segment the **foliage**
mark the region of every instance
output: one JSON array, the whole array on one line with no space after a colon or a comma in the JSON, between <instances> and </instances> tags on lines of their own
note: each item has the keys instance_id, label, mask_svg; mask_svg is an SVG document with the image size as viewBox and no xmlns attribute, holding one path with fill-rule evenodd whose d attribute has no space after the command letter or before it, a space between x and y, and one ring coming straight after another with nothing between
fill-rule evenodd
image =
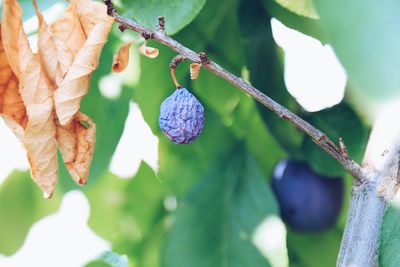
<instances>
[{"instance_id":1,"label":"foliage","mask_svg":"<svg viewBox=\"0 0 400 267\"><path fill-rule=\"evenodd\" d=\"M229 153L230 156L222 158L211 166L210 173L201 178L191 189L177 210L175 222L167 237L161 266L248 266L269 266L267 261L252 243L252 236L255 229L266 217L277 214L277 206L270 190L265 183L262 175L254 161L247 155L245 150L239 148Z\"/></svg>"}]
</instances>

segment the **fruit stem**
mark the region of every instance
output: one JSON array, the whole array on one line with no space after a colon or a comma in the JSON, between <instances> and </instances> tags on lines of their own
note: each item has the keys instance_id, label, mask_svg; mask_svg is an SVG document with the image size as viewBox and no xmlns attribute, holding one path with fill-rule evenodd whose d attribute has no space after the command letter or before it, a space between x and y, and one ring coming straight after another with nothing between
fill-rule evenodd
<instances>
[{"instance_id":1,"label":"fruit stem","mask_svg":"<svg viewBox=\"0 0 400 267\"><path fill-rule=\"evenodd\" d=\"M175 70L174 68L170 68L172 78L174 83L177 89L178 88L179 89L183 87L179 84L179 83L177 79L175 74Z\"/></svg>"}]
</instances>

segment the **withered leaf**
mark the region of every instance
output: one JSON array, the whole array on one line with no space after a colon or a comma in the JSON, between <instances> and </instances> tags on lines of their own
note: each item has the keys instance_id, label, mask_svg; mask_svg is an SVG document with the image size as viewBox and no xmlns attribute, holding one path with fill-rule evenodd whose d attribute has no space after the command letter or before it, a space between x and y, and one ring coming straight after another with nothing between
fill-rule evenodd
<instances>
[{"instance_id":1,"label":"withered leaf","mask_svg":"<svg viewBox=\"0 0 400 267\"><path fill-rule=\"evenodd\" d=\"M86 183L94 150L96 127L90 118L82 113L78 112L74 119L67 126L61 127L57 127L57 141L62 153L63 160L68 170L75 182L82 185ZM83 124L88 123L88 128Z\"/></svg>"},{"instance_id":2,"label":"withered leaf","mask_svg":"<svg viewBox=\"0 0 400 267\"><path fill-rule=\"evenodd\" d=\"M201 66L203 65L199 63L193 63L191 64L190 65L190 76L192 80L197 79L199 75Z\"/></svg>"},{"instance_id":3,"label":"withered leaf","mask_svg":"<svg viewBox=\"0 0 400 267\"><path fill-rule=\"evenodd\" d=\"M26 69L27 66L33 57L33 53L29 45L28 39L23 29L22 18L22 11L20 6L16 0L4 0L3 4L2 27L2 38L3 46L9 61L10 66L16 76L19 78L21 72Z\"/></svg>"},{"instance_id":4,"label":"withered leaf","mask_svg":"<svg viewBox=\"0 0 400 267\"><path fill-rule=\"evenodd\" d=\"M142 43L144 44L139 47L139 53L147 57L152 58L152 59L157 57L159 54L159 50L157 48L149 47L148 47L146 43Z\"/></svg>"},{"instance_id":5,"label":"withered leaf","mask_svg":"<svg viewBox=\"0 0 400 267\"><path fill-rule=\"evenodd\" d=\"M33 4L34 4L39 23L38 54L39 54L42 66L46 74L48 79L51 83L55 90L55 85L61 83L64 76L72 62L73 57L71 52L63 41L56 38L56 36L50 32L49 28L43 17L43 16L38 7L36 0L33 0Z\"/></svg>"},{"instance_id":6,"label":"withered leaf","mask_svg":"<svg viewBox=\"0 0 400 267\"><path fill-rule=\"evenodd\" d=\"M50 32L67 47L73 59L84 44L86 40L86 36L81 24L77 11L77 0L71 0L69 5L62 17L59 18L50 25Z\"/></svg>"},{"instance_id":7,"label":"withered leaf","mask_svg":"<svg viewBox=\"0 0 400 267\"><path fill-rule=\"evenodd\" d=\"M39 21L38 54L34 54L31 49L22 25L22 9L16 0L5 0L3 6L2 25L0 29L0 114L24 145L30 165L32 177L42 190L45 197L50 197L53 193L57 179L57 143L61 151L63 159L73 179L80 184L86 183L94 148L96 127L90 118L79 111L81 98L87 93L90 75L97 66L100 54L112 25L114 19L108 16L106 5L89 0L71 0L70 5L63 16L52 24L47 25L37 5L36 0L33 0Z\"/></svg>"},{"instance_id":8,"label":"withered leaf","mask_svg":"<svg viewBox=\"0 0 400 267\"><path fill-rule=\"evenodd\" d=\"M42 190L45 197L50 197L53 193L57 179L57 163L55 135L56 131L54 122L52 93L45 75L40 65L39 57L33 53L29 46L27 38L22 27L22 14L20 6L16 0L5 0L3 8L3 30L1 31L3 44L10 66L18 78L19 82L19 92L26 110L28 119L26 126L20 137L25 148L30 165L31 175L34 180Z\"/></svg>"},{"instance_id":9,"label":"withered leaf","mask_svg":"<svg viewBox=\"0 0 400 267\"><path fill-rule=\"evenodd\" d=\"M11 68L2 43L1 34L1 24L0 27L0 114L4 120L13 131L20 140L22 140L23 132L23 128L25 128L27 123L27 117L26 110L19 91L18 86L19 82L17 78L13 72Z\"/></svg>"},{"instance_id":10,"label":"withered leaf","mask_svg":"<svg viewBox=\"0 0 400 267\"><path fill-rule=\"evenodd\" d=\"M74 181L80 184L85 184L87 179L94 149L95 139L95 125L89 117L78 112L70 123L64 126L57 124L57 132L56 139L62 155L63 160ZM46 69L47 77L53 85L54 90L61 85L64 77L71 65L73 60L73 55L72 50L67 48L64 41L57 36L52 34L34 0L36 12L40 23L38 43L42 66ZM71 40L76 34L77 42L80 41L81 34L78 32L69 34L68 40ZM91 127L87 129L80 124L82 120L87 121ZM72 15L68 14L61 19L67 24L71 24L66 17ZM75 1L72 1L71 6L75 6ZM78 18L78 16L71 16L73 17ZM60 37L64 37L62 34Z\"/></svg>"},{"instance_id":11,"label":"withered leaf","mask_svg":"<svg viewBox=\"0 0 400 267\"><path fill-rule=\"evenodd\" d=\"M132 44L132 42L128 42L128 43L122 45L118 51L117 54L114 55L112 67L112 71L117 73L125 70L128 64L129 60L129 50Z\"/></svg>"},{"instance_id":12,"label":"withered leaf","mask_svg":"<svg viewBox=\"0 0 400 267\"><path fill-rule=\"evenodd\" d=\"M108 34L111 29L114 18L107 16L107 7L103 4L97 3L92 1L76 0L76 9L81 20L81 24L87 37L83 46L78 52L73 62L60 86L56 90L54 96L56 113L60 124L64 126L68 124L79 110L81 100L88 90L90 74L97 68L99 57L102 49L107 39Z\"/></svg>"}]
</instances>

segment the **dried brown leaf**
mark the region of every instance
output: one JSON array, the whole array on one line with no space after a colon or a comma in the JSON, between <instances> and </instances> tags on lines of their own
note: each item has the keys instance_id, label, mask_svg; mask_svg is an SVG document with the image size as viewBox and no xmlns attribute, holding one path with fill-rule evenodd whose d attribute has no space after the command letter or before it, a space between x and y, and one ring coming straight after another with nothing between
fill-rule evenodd
<instances>
[{"instance_id":1,"label":"dried brown leaf","mask_svg":"<svg viewBox=\"0 0 400 267\"><path fill-rule=\"evenodd\" d=\"M70 51L73 59L75 58L77 53L81 49L84 44L86 40L86 36L81 24L77 11L77 0L71 0L69 5L64 14L50 25L50 31L54 36L58 40L64 44Z\"/></svg>"},{"instance_id":2,"label":"dried brown leaf","mask_svg":"<svg viewBox=\"0 0 400 267\"><path fill-rule=\"evenodd\" d=\"M190 65L190 76L192 80L197 79L199 75L201 66L203 65L199 63L193 63L191 64Z\"/></svg>"},{"instance_id":3,"label":"dried brown leaf","mask_svg":"<svg viewBox=\"0 0 400 267\"><path fill-rule=\"evenodd\" d=\"M16 76L19 78L21 72L26 69L27 66L33 57L33 53L29 45L28 39L23 29L23 25L21 20L22 16L22 11L20 6L16 0L4 0L3 4L2 25L2 40L5 51L9 61L10 66Z\"/></svg>"},{"instance_id":4,"label":"dried brown leaf","mask_svg":"<svg viewBox=\"0 0 400 267\"><path fill-rule=\"evenodd\" d=\"M89 117L78 112L71 122L66 126L57 125L57 130L56 139L62 155L63 160L74 181L80 184L85 184L87 180L90 165L92 158L95 141L95 126ZM60 40L64 35L59 36L52 34L34 0L34 2L40 25L38 43L42 66L46 69L47 78L51 81L54 89L61 85L64 77L71 65L75 53L70 49L66 48L65 44L67 40ZM83 120L87 121L91 126L87 129L79 122ZM71 24L68 20L69 15L61 18L66 24ZM71 33L67 38L73 39L74 33ZM80 36L79 32L75 38L79 41ZM62 24L57 22L59 26Z\"/></svg>"},{"instance_id":5,"label":"dried brown leaf","mask_svg":"<svg viewBox=\"0 0 400 267\"><path fill-rule=\"evenodd\" d=\"M107 11L107 6L102 3L97 2L90 0L71 0L76 2L76 10L79 17L79 20L87 39L95 27L102 23L106 23L107 24L113 21L112 17L108 16Z\"/></svg>"},{"instance_id":6,"label":"dried brown leaf","mask_svg":"<svg viewBox=\"0 0 400 267\"><path fill-rule=\"evenodd\" d=\"M34 54L30 48L28 40L22 26L22 10L16 0L5 0L3 6L3 25L0 29L0 114L21 141L25 147L30 165L32 177L44 193L45 197L50 197L53 193L57 178L57 172L56 139L60 148L65 163L74 180L80 184L86 183L90 164L92 159L95 141L95 125L89 117L79 112L80 100L87 93L90 75L97 66L100 54L112 25L114 19L108 16L106 5L88 0L71 0L70 5L63 16L51 25L47 25L37 5L36 0L33 0L39 21L38 55ZM60 124L56 124L57 118Z\"/></svg>"},{"instance_id":7,"label":"dried brown leaf","mask_svg":"<svg viewBox=\"0 0 400 267\"><path fill-rule=\"evenodd\" d=\"M71 66L66 74L64 79L60 85L56 90L54 96L56 113L59 121L62 126L68 125L72 121L74 116L79 111L81 98L88 92L90 74L97 68L99 57L102 49L107 39L108 34L111 29L114 18L107 16L107 7L103 4L98 3L86 0L76 0L76 9L87 39L83 46L78 52Z\"/></svg>"},{"instance_id":8,"label":"dried brown leaf","mask_svg":"<svg viewBox=\"0 0 400 267\"><path fill-rule=\"evenodd\" d=\"M159 50L157 48L149 47L148 47L145 42L143 45L139 47L139 53L145 56L153 59L157 57L159 54Z\"/></svg>"},{"instance_id":9,"label":"dried brown leaf","mask_svg":"<svg viewBox=\"0 0 400 267\"><path fill-rule=\"evenodd\" d=\"M27 123L27 116L25 107L18 89L18 80L11 68L2 43L1 36L1 25L0 28L0 114L17 136L20 140L22 137L23 128L25 128Z\"/></svg>"},{"instance_id":10,"label":"dried brown leaf","mask_svg":"<svg viewBox=\"0 0 400 267\"><path fill-rule=\"evenodd\" d=\"M36 0L33 0L33 2L38 19L39 23L39 29L38 48L39 54L43 69L45 72L54 89L55 89L57 85L61 83L67 71L71 64L73 59L73 55L72 51L68 48L63 40L58 39L55 35L51 33L48 26L43 17L43 16L38 7Z\"/></svg>"},{"instance_id":11,"label":"dried brown leaf","mask_svg":"<svg viewBox=\"0 0 400 267\"><path fill-rule=\"evenodd\" d=\"M5 51L11 67L19 80L19 91L28 115L28 121L23 133L22 142L26 150L31 170L31 175L34 180L42 190L45 197L49 198L53 193L57 178L57 167L56 144L55 139L56 129L54 121L52 91L40 63L39 57L33 54L22 27L22 14L20 6L16 0L5 0L3 7L3 23L2 38Z\"/></svg>"},{"instance_id":12,"label":"dried brown leaf","mask_svg":"<svg viewBox=\"0 0 400 267\"><path fill-rule=\"evenodd\" d=\"M62 153L63 160L68 170L75 182L82 185L86 183L94 150L95 141L96 126L89 117L79 112L78 112L71 123L66 126L57 128L57 141ZM84 123L87 123L89 127L85 127Z\"/></svg>"},{"instance_id":13,"label":"dried brown leaf","mask_svg":"<svg viewBox=\"0 0 400 267\"><path fill-rule=\"evenodd\" d=\"M116 55L114 55L112 67L112 71L115 72L120 72L124 71L128 64L129 60L129 50L132 44L132 42L128 42L130 43L123 44L118 51Z\"/></svg>"}]
</instances>

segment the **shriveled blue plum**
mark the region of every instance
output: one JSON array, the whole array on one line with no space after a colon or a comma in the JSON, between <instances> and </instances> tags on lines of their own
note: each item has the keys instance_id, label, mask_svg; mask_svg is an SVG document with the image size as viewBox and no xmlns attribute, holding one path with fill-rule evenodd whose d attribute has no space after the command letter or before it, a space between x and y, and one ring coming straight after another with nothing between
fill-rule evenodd
<instances>
[{"instance_id":1,"label":"shriveled blue plum","mask_svg":"<svg viewBox=\"0 0 400 267\"><path fill-rule=\"evenodd\" d=\"M204 116L204 109L201 103L185 88L178 88L174 93L163 101L160 107L159 124L160 127L163 132L172 142L180 144L188 144L195 140L200 133L204 126L205 117Z\"/></svg>"}]
</instances>

